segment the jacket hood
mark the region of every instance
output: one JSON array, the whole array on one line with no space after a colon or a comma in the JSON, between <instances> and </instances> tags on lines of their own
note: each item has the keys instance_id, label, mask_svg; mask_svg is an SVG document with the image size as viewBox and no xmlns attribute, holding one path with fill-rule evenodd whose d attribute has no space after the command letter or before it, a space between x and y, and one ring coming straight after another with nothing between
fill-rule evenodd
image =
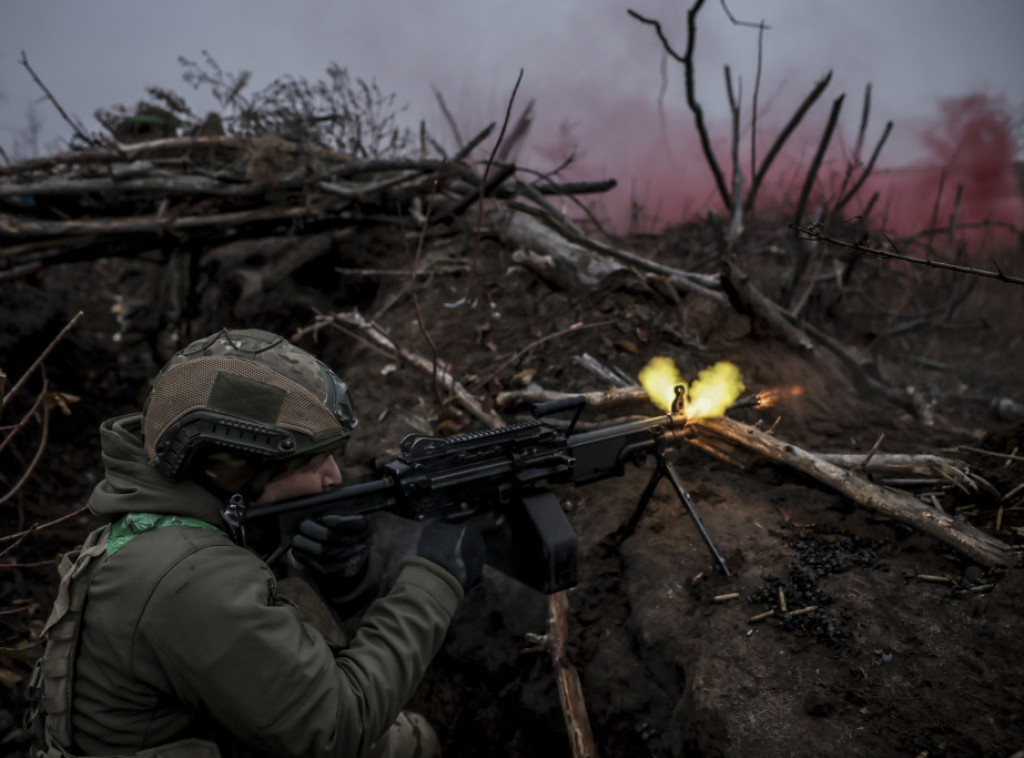
<instances>
[{"instance_id":1,"label":"jacket hood","mask_svg":"<svg viewBox=\"0 0 1024 758\"><path fill-rule=\"evenodd\" d=\"M93 513L114 520L124 513L139 512L191 516L218 526L222 523L220 512L224 504L210 492L193 481L174 482L165 476L149 462L144 451L142 413L137 413L110 419L100 426L102 458L105 469L105 477L93 490L88 506Z\"/></svg>"}]
</instances>

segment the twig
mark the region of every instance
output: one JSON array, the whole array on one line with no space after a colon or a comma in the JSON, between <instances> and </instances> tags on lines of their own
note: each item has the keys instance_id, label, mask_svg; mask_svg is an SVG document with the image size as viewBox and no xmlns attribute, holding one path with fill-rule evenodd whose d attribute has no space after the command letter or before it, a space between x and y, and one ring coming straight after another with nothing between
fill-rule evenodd
<instances>
[{"instance_id":1,"label":"twig","mask_svg":"<svg viewBox=\"0 0 1024 758\"><path fill-rule=\"evenodd\" d=\"M591 324L584 324L578 323L560 331L549 334L530 343L500 365L484 378L476 382L474 386L477 389L485 387L508 367L514 364L528 352L534 348L554 339L585 330L609 325L616 322L615 318Z\"/></svg>"},{"instance_id":2,"label":"twig","mask_svg":"<svg viewBox=\"0 0 1024 758\"><path fill-rule=\"evenodd\" d=\"M457 145L460 151L463 149L464 145L457 123L448 108L441 92L436 86L432 85L431 86L442 113L446 120L450 129L451 129Z\"/></svg>"},{"instance_id":3,"label":"twig","mask_svg":"<svg viewBox=\"0 0 1024 758\"><path fill-rule=\"evenodd\" d=\"M435 181L430 192L416 247L411 266L409 287L418 326L422 335L432 350L433 358L434 372L432 385L434 389L435 398L439 405L443 407L443 396L438 379L437 368L439 364L439 352L436 344L430 334L422 314L418 297L416 293L416 274L419 269L420 258L423 250L430 217L436 196L438 182ZM403 244L408 248L408 242L404 234L402 237Z\"/></svg>"},{"instance_id":4,"label":"twig","mask_svg":"<svg viewBox=\"0 0 1024 758\"><path fill-rule=\"evenodd\" d=\"M0 541L17 540L22 539L32 533L41 531L64 522L89 511L88 506L83 506L78 509L57 519L45 523L40 525L35 525L25 530L8 535L0 536Z\"/></svg>"},{"instance_id":5,"label":"twig","mask_svg":"<svg viewBox=\"0 0 1024 758\"><path fill-rule=\"evenodd\" d=\"M498 160L502 161L506 161L511 152L527 135L533 122L533 108L535 100L531 99L517 119L515 123L497 151L496 155Z\"/></svg>"},{"instance_id":6,"label":"twig","mask_svg":"<svg viewBox=\"0 0 1024 758\"><path fill-rule=\"evenodd\" d=\"M15 395L29 377L35 370L48 356L56 346L77 323L84 314L83 311L79 311L65 326L36 359L12 388L0 401L0 409L6 406L11 397Z\"/></svg>"},{"instance_id":7,"label":"twig","mask_svg":"<svg viewBox=\"0 0 1024 758\"><path fill-rule=\"evenodd\" d=\"M0 497L0 505L4 504L16 494L24 484L33 472L39 461L46 446L48 439L48 425L50 409L48 405L44 403L43 408L43 418L41 422L41 435L39 444L33 457L20 478L9 491Z\"/></svg>"},{"instance_id":8,"label":"twig","mask_svg":"<svg viewBox=\"0 0 1024 758\"><path fill-rule=\"evenodd\" d=\"M879 436L863 460L856 468L857 470L866 471L868 465L871 460L879 448L885 437L885 433L883 431Z\"/></svg>"},{"instance_id":9,"label":"twig","mask_svg":"<svg viewBox=\"0 0 1024 758\"><path fill-rule=\"evenodd\" d=\"M51 559L49 560L38 561L27 563L0 563L0 569L17 568L39 568L45 566L51 566L58 563L60 559ZM9 615L18 612L23 612L24 609L10 609L12 610L0 611L0 615Z\"/></svg>"},{"instance_id":10,"label":"twig","mask_svg":"<svg viewBox=\"0 0 1024 758\"><path fill-rule=\"evenodd\" d=\"M985 219L980 221L959 223L955 226L959 230L986 228L1000 228L1005 229L1015 234L1020 234L1023 230L1012 223L1001 220ZM921 237L928 237L949 234L950 226L937 227L933 226L929 228L910 235L892 238L898 243L910 243Z\"/></svg>"},{"instance_id":11,"label":"twig","mask_svg":"<svg viewBox=\"0 0 1024 758\"><path fill-rule=\"evenodd\" d=\"M994 457L1009 461L1024 462L1024 456L1012 454L1006 454L965 445L959 445L954 449L971 452L976 454Z\"/></svg>"},{"instance_id":12,"label":"twig","mask_svg":"<svg viewBox=\"0 0 1024 758\"><path fill-rule=\"evenodd\" d=\"M48 381L44 378L43 385L33 404L16 424L11 427L4 429L9 432L0 444L0 452L4 449L21 429L28 423L29 419L33 417L40 405L44 402L48 387Z\"/></svg>"},{"instance_id":13,"label":"twig","mask_svg":"<svg viewBox=\"0 0 1024 758\"><path fill-rule=\"evenodd\" d=\"M487 138L496 126L496 122L492 122L467 143L450 159L454 162L463 160L468 157L471 152L482 142Z\"/></svg>"},{"instance_id":14,"label":"twig","mask_svg":"<svg viewBox=\"0 0 1024 758\"><path fill-rule=\"evenodd\" d=\"M467 303L476 284L477 274L477 265L482 244L483 230L484 199L487 191L489 174L498 151L504 138L509 122L514 101L523 77L524 70L520 69L515 85L509 99L500 131L486 163L485 168L480 180L473 253L471 259L470 269L463 298ZM461 313L456 325L454 339L454 351L451 367L454 388L454 379L461 357L462 338L465 316L469 310L467 306ZM501 177L502 181L512 173L503 171Z\"/></svg>"},{"instance_id":15,"label":"twig","mask_svg":"<svg viewBox=\"0 0 1024 758\"><path fill-rule=\"evenodd\" d=\"M65 121L70 125L76 136L86 144L92 147L97 147L100 143L83 132L79 124L69 116L54 96L34 71L29 63L25 52L21 51L20 64L25 67L34 81L43 91L46 97L54 106Z\"/></svg>"},{"instance_id":16,"label":"twig","mask_svg":"<svg viewBox=\"0 0 1024 758\"><path fill-rule=\"evenodd\" d=\"M1013 284L1024 285L1024 279L1008 276L994 263L998 270L994 272L930 259L913 257L897 252L870 247L856 243L844 242L823 234L813 228L806 228L790 225L794 229L804 235L806 239L826 242L841 248L849 249L859 254L872 254L884 259L892 259L939 269L948 270L990 278ZM891 239L887 238L889 242L895 246Z\"/></svg>"}]
</instances>

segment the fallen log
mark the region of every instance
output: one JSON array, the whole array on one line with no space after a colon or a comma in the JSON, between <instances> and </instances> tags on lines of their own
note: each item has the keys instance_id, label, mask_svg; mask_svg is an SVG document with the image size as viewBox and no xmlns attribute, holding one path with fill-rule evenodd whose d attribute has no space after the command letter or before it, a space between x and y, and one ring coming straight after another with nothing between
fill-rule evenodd
<instances>
[{"instance_id":1,"label":"fallen log","mask_svg":"<svg viewBox=\"0 0 1024 758\"><path fill-rule=\"evenodd\" d=\"M1018 559L1007 544L965 522L957 521L948 515L926 505L911 495L885 488L802 449L753 427L725 417L705 419L694 419L689 423L696 430L696 440L722 439L744 448L749 448L774 461L786 464L832 488L859 504L915 528L953 548L977 563L992 567L1008 567L1018 564Z\"/></svg>"},{"instance_id":2,"label":"fallen log","mask_svg":"<svg viewBox=\"0 0 1024 758\"><path fill-rule=\"evenodd\" d=\"M561 266L577 273L576 279L584 286L594 286L610 273L625 268L633 268L665 276L681 290L705 296L720 302L726 301L723 294L710 288L718 286L718 277L679 270L587 238L563 235L542 222L523 212L510 210L502 210L489 213L485 222L510 244L559 261Z\"/></svg>"}]
</instances>

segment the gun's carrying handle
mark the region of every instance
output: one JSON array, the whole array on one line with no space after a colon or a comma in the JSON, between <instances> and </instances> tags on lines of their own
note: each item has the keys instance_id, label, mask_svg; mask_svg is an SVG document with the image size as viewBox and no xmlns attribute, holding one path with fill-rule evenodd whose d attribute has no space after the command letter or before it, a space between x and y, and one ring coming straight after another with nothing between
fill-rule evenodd
<instances>
[{"instance_id":1,"label":"gun's carrying handle","mask_svg":"<svg viewBox=\"0 0 1024 758\"><path fill-rule=\"evenodd\" d=\"M568 429L567 434L571 434L579 418L583 408L587 405L585 395L576 395L573 396L536 404L532 408L532 413L533 417L539 419L546 416L566 410L575 410L573 417Z\"/></svg>"}]
</instances>

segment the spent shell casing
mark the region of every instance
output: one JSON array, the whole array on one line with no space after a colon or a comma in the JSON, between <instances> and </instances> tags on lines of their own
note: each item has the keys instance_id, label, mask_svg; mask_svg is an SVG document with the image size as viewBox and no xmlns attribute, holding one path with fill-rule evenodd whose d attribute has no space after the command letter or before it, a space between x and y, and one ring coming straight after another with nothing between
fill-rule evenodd
<instances>
[{"instance_id":1,"label":"spent shell casing","mask_svg":"<svg viewBox=\"0 0 1024 758\"><path fill-rule=\"evenodd\" d=\"M920 581L939 583L952 583L954 579L950 576L945 576L925 574L918 574L913 577Z\"/></svg>"},{"instance_id":2,"label":"spent shell casing","mask_svg":"<svg viewBox=\"0 0 1024 758\"><path fill-rule=\"evenodd\" d=\"M807 606L793 611L789 614L791 617L796 616L804 615L813 611L817 609L816 604L811 606Z\"/></svg>"}]
</instances>

